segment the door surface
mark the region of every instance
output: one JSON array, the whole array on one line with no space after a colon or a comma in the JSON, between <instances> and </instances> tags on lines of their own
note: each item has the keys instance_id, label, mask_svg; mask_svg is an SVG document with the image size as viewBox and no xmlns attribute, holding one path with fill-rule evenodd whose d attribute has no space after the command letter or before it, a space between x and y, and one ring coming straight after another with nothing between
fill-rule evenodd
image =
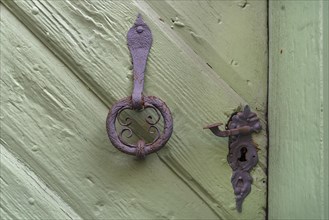
<instances>
[{"instance_id":1,"label":"door surface","mask_svg":"<svg viewBox=\"0 0 329 220\"><path fill-rule=\"evenodd\" d=\"M1 5L1 218L6 219L199 219L264 219L266 214L267 170L266 100L267 94L267 1L61 1L57 0L39 1L3 0ZM139 12L153 32L153 43L147 65L145 84L145 94L158 96L167 103L173 115L174 129L172 137L163 149L141 161L118 151L109 142L105 128L105 120L109 109L115 101L129 95L132 88L131 60L126 43L126 34ZM228 150L227 139L213 136L210 131L202 129L204 125L216 122L226 122L232 113L247 103L260 118L263 130L252 137L258 146L259 163L252 171L253 182L251 192L244 202L242 214L236 211L234 195L230 180L232 172L226 160Z\"/></svg>"}]
</instances>

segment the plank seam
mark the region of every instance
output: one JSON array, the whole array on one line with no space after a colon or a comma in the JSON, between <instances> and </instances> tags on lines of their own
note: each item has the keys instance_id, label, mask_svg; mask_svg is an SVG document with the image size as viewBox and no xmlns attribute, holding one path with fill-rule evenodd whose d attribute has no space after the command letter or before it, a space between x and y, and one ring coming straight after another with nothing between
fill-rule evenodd
<instances>
[{"instance_id":1,"label":"plank seam","mask_svg":"<svg viewBox=\"0 0 329 220\"><path fill-rule=\"evenodd\" d=\"M267 88L266 105L265 109L266 109L265 115L265 119L263 119L267 122L265 123L266 127L266 139L267 143L266 150L266 159L267 157L266 164L266 169L265 171L267 180L266 181L266 202L265 219L268 220L269 218L269 192L268 188L269 184L269 177L268 173L269 169L269 148L270 144L269 139L269 125L268 121L269 103L269 89L270 81L269 83L270 77L270 18L269 11L270 13L269 4L269 0L267 0L267 8L266 6L267 12L267 52L268 50L267 57Z\"/></svg>"},{"instance_id":2,"label":"plank seam","mask_svg":"<svg viewBox=\"0 0 329 220\"><path fill-rule=\"evenodd\" d=\"M208 66L206 61L204 61L202 57L201 57L188 45L185 42L179 35L174 32L171 31L170 27L165 26L158 18L160 17L147 2L144 1L134 0L135 5L149 17L150 17L153 22L162 32L165 36L166 36L179 48L194 62L195 62L196 60L197 64L208 70L204 72L207 74L212 78L216 78L218 81L218 77L222 83L222 86L225 86L227 90L232 90L236 94L246 103L248 103L245 99L240 96L227 82L222 79L221 78L213 69Z\"/></svg>"},{"instance_id":3,"label":"plank seam","mask_svg":"<svg viewBox=\"0 0 329 220\"><path fill-rule=\"evenodd\" d=\"M101 103L103 103L108 109L108 105L106 103L105 99L103 99L91 86L90 87L88 82L80 76L84 74L78 74L79 71L70 64L70 62L64 62L63 56L64 57L66 57L66 55L54 50L47 44L43 38L39 36L37 32L40 30L35 30L31 27L34 27L32 23L27 19L22 20L22 18L15 13L15 12L9 5L8 6L6 1L2 1L3 5L30 31L45 47L46 48L59 60L63 63L63 65L69 69L77 78L84 85L99 99L100 99ZM24 18L25 14L24 11L23 11L19 8L15 8L15 10L19 11L19 12ZM27 25L27 24L31 24L32 25ZM114 97L111 98L114 99Z\"/></svg>"},{"instance_id":4,"label":"plank seam","mask_svg":"<svg viewBox=\"0 0 329 220\"><path fill-rule=\"evenodd\" d=\"M56 204L60 204L62 205L57 207L62 210L70 219L82 219L73 208L62 199L55 191L51 190L43 180L37 176L37 174L32 171L28 166L21 161L15 156L7 149L6 148L7 144L3 141L5 140L0 139L0 147L1 163L3 163L3 161L10 161L10 163L15 164L19 170L23 172L44 191L46 195L48 195ZM68 213L70 212L71 214Z\"/></svg>"},{"instance_id":5,"label":"plank seam","mask_svg":"<svg viewBox=\"0 0 329 220\"><path fill-rule=\"evenodd\" d=\"M168 163L166 159L167 158L164 158L157 153L157 155L159 158L169 169L170 170L194 193L209 207L209 209L213 211L215 215L219 217L219 219L224 219L226 218L219 213L221 212L216 211L215 207L210 206L211 203L214 204L218 202L202 187L201 187L199 183L194 180L193 183L195 184L188 183L187 178L185 177L183 172L178 172L179 169L176 169L174 167L178 165L175 162L169 159ZM197 192L197 189L201 191L201 194ZM210 201L207 201L206 197L207 199L208 197ZM180 169L184 169L185 168L180 168ZM189 172L184 172L187 173ZM203 194L204 196L201 195Z\"/></svg>"}]
</instances>

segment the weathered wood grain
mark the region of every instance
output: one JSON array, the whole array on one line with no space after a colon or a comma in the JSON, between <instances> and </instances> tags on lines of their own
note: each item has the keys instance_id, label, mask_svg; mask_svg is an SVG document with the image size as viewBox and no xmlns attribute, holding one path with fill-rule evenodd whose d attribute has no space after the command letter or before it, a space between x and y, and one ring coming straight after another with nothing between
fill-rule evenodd
<instances>
[{"instance_id":1,"label":"weathered wood grain","mask_svg":"<svg viewBox=\"0 0 329 220\"><path fill-rule=\"evenodd\" d=\"M1 195L0 199L1 203L1 219L34 219L38 217L41 219L81 219L67 204L52 191L27 167L23 164L14 156L0 143L1 159L0 163L1 165L1 179L0 177Z\"/></svg>"},{"instance_id":2,"label":"weathered wood grain","mask_svg":"<svg viewBox=\"0 0 329 220\"><path fill-rule=\"evenodd\" d=\"M329 207L329 175L326 175L326 173L329 173L329 134L328 136L329 130L329 60L329 41L326 39L329 39L329 1L322 1L322 13L323 19L321 23L323 24L322 31L322 35L320 39L323 41L323 46L322 50L323 54L323 58L322 62L323 72L322 76L323 78L323 115L322 113L323 121L323 131L322 135L323 139L323 171L324 177L323 175L324 195L323 199L325 204L323 205L325 213L324 214L324 219L329 219L329 212L326 212L326 207Z\"/></svg>"},{"instance_id":3,"label":"weathered wood grain","mask_svg":"<svg viewBox=\"0 0 329 220\"><path fill-rule=\"evenodd\" d=\"M154 9L158 16L156 19L160 19L184 40L202 60L206 63L242 97L264 115L266 111L267 69L268 56L267 51L267 3L265 0L257 1L191 1L187 0L177 1L155 1L149 0L146 4L138 0L139 5L149 11L148 4Z\"/></svg>"},{"instance_id":4,"label":"weathered wood grain","mask_svg":"<svg viewBox=\"0 0 329 220\"><path fill-rule=\"evenodd\" d=\"M328 1L270 1L270 49L269 126L270 141L269 164L269 219L328 219L328 162L329 158L328 153L329 149L328 142L328 68L328 21L329 5Z\"/></svg>"},{"instance_id":5,"label":"weathered wood grain","mask_svg":"<svg viewBox=\"0 0 329 220\"><path fill-rule=\"evenodd\" d=\"M125 38L126 33L132 24L138 12L142 11L145 19L153 31L154 42L147 67L145 94L158 96L166 102L173 113L175 126L172 138L164 149L157 154L163 161L194 190L220 218L264 218L265 214L266 182L266 137L265 130L254 138L259 145L260 163L253 172L254 182L252 191L244 203L244 210L242 214L238 214L234 209L234 196L230 182L231 170L226 161L227 147L227 140L216 138L207 131L202 130L203 125L217 121L226 121L235 108L247 102L242 98L210 67L204 61L185 40L172 30L169 25L154 18L158 15L143 2L127 1L21 1L4 1L5 5L84 83L87 87L109 107L115 100L127 96L131 90L132 81L131 72L131 64ZM87 137L100 138L103 144L109 145L103 126L106 114L103 121L93 121L91 125L101 129L96 133L87 135ZM263 106L258 113L261 117L264 129L266 127L264 115L265 91L260 90L260 95L264 100L250 103L253 109ZM119 170L127 163L133 163L131 158L119 153L115 156L121 166L117 166ZM156 170L155 159L146 161ZM103 147L113 154L117 151L111 147ZM102 160L111 159L108 155L102 155ZM262 80L266 73L259 73ZM102 110L95 108L97 115ZM86 116L94 114L90 111ZM118 175L117 179L124 178Z\"/></svg>"},{"instance_id":6,"label":"weathered wood grain","mask_svg":"<svg viewBox=\"0 0 329 220\"><path fill-rule=\"evenodd\" d=\"M84 219L139 219L202 218L215 219L216 215L180 180L162 163L156 155L150 156L146 161L139 161L120 153L110 145L106 134L104 122L108 109L80 80L39 41L5 8L1 6L1 104L1 137L5 150L1 149L1 177L4 183L1 193L2 200L1 205L3 212L14 219L20 218L29 219L42 219L54 217L56 219L70 219L64 216L66 211L75 220L77 215ZM73 209L73 214L67 211L66 204ZM58 196L65 202L59 201Z\"/></svg>"}]
</instances>

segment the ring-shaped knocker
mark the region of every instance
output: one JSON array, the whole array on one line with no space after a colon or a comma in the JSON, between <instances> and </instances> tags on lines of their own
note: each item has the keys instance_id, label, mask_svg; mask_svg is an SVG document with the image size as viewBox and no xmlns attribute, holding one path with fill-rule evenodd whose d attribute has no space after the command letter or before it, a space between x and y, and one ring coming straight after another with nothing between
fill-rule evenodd
<instances>
[{"instance_id":1,"label":"ring-shaped knocker","mask_svg":"<svg viewBox=\"0 0 329 220\"><path fill-rule=\"evenodd\" d=\"M129 31L127 35L128 45L132 58L133 63L134 83L133 91L131 96L118 101L112 107L109 112L106 123L107 132L110 140L114 147L123 152L132 155L142 158L151 153L153 153L161 149L167 142L170 138L173 130L173 121L170 110L162 100L154 96L143 96L144 80L144 73L146 66L147 59L152 43L152 35L149 28L142 19L141 15L138 16L133 26ZM129 132L128 138L132 136L133 132L129 126L132 122L130 118L126 118L125 122L120 121L120 113L127 109L140 111L148 108L151 108L155 110L158 116L157 120L153 121L151 116L145 119L146 123L149 125L148 132L153 129L157 132L157 136L151 143L147 143L143 140L139 140L136 144L130 144L124 141L122 137L124 132ZM164 124L161 134L156 125L160 119L160 115L162 116ZM116 121L119 121L119 123L123 128L120 133L116 129Z\"/></svg>"},{"instance_id":2,"label":"ring-shaped knocker","mask_svg":"<svg viewBox=\"0 0 329 220\"><path fill-rule=\"evenodd\" d=\"M163 117L164 125L162 133L156 137L154 141L150 143L145 143L144 141L140 141L136 144L129 144L123 141L120 136L120 132L116 131L116 121L121 111L127 109L133 109L132 105L132 101L131 97L125 98L115 103L112 107L108 115L107 120L107 130L111 143L119 150L125 153L139 157L143 157L147 155L155 152L159 150L166 144L170 137L172 133L173 129L173 120L169 109L165 103L157 97L151 96L144 96L144 109L151 107L159 111L162 117ZM153 127L156 123L148 122L149 128ZM130 125L129 121L127 125Z\"/></svg>"}]
</instances>

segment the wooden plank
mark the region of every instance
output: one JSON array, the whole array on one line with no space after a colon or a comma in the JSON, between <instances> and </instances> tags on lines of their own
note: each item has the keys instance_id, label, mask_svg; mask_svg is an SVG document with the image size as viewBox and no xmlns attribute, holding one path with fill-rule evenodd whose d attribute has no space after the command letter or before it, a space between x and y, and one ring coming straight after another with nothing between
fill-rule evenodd
<instances>
[{"instance_id":1,"label":"wooden plank","mask_svg":"<svg viewBox=\"0 0 329 220\"><path fill-rule=\"evenodd\" d=\"M154 41L149 60L147 70L145 95L155 95L166 101L173 113L175 126L172 138L164 149L159 152L158 156L200 196L216 213L220 218L264 218L265 214L266 182L266 147L267 143L265 130L254 138L259 145L260 163L253 172L254 181L253 190L244 203L244 213L238 214L234 209L234 199L233 192L230 182L231 170L226 162L227 148L227 140L216 138L208 132L202 130L202 126L210 122L221 121L225 122L236 107L246 102L212 69L167 25L154 18L157 14L140 2L130 1L82 1L68 1L64 2L54 1L4 1L5 5L60 59L89 87L91 91L103 101L107 106L111 106L115 100L127 96L131 90L132 81L131 76L131 66L125 38L126 32L132 24L138 11L143 11L145 19L152 29ZM264 129L266 127L264 113L261 109L258 113L261 117ZM120 154L119 158L131 159ZM102 137L106 142L106 133ZM116 152L112 147L110 152ZM254 109L258 106L250 105Z\"/></svg>"},{"instance_id":2,"label":"wooden plank","mask_svg":"<svg viewBox=\"0 0 329 220\"><path fill-rule=\"evenodd\" d=\"M267 82L267 65L268 61L267 44L267 0L255 1L183 1L154 1L150 0L145 3L138 1L142 8L147 8L147 3L151 6L158 16L156 19L161 19L166 25L170 26L195 52L206 63L242 97L250 104L255 107L265 115L266 110Z\"/></svg>"},{"instance_id":3,"label":"wooden plank","mask_svg":"<svg viewBox=\"0 0 329 220\"><path fill-rule=\"evenodd\" d=\"M327 135L329 131L329 61L328 63L329 57L329 41L326 39L329 39L329 1L322 1L322 17L323 15L322 23L323 27L322 28L322 33L323 49L322 47L323 55L322 65L323 67L323 85L322 83L323 89L323 115L322 113L323 121L323 131L322 135L323 141L323 168L324 174L323 178L324 196L323 201L324 199L324 219L329 219L329 211L326 212L326 207L329 207L329 175L326 175L329 171L328 172L329 166L329 135Z\"/></svg>"},{"instance_id":4,"label":"wooden plank","mask_svg":"<svg viewBox=\"0 0 329 220\"><path fill-rule=\"evenodd\" d=\"M270 132L269 185L269 219L328 219L328 113L328 92L328 69L328 1L270 1L270 59L269 128Z\"/></svg>"},{"instance_id":5,"label":"wooden plank","mask_svg":"<svg viewBox=\"0 0 329 220\"><path fill-rule=\"evenodd\" d=\"M1 192L1 207L4 215L1 215L1 219L78 219L82 218L74 212L66 203L46 186L32 171L18 160L0 143L1 157L1 176L0 180Z\"/></svg>"},{"instance_id":6,"label":"wooden plank","mask_svg":"<svg viewBox=\"0 0 329 220\"><path fill-rule=\"evenodd\" d=\"M104 122L108 109L75 75L61 62L28 30L5 8L1 4L1 118L1 139L6 151L1 150L1 154L5 158L10 155L6 160L1 159L1 177L6 181L11 181L13 185L4 187L4 200L1 204L3 212L15 219L23 216L32 219L43 219L47 213L50 218L54 211L66 204L84 219L138 219L203 218L216 219L215 215L200 198L196 195L162 163L156 155L150 156L146 161L139 161L120 153L110 145L106 134ZM33 207L25 202L32 196ZM58 204L48 203L51 196ZM40 188L45 189L45 193L39 192ZM29 183L41 185L33 187ZM57 220L62 212L57 212ZM19 197L19 192L26 193ZM60 197L63 202L59 201L56 197ZM23 182L21 186L17 186L19 182Z\"/></svg>"}]
</instances>

